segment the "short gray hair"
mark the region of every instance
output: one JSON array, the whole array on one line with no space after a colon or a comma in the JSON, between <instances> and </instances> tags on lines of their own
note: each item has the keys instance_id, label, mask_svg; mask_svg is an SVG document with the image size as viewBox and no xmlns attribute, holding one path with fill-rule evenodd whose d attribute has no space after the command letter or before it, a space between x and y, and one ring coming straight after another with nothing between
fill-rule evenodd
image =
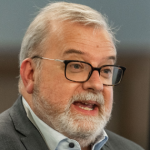
<instances>
[{"instance_id":1,"label":"short gray hair","mask_svg":"<svg viewBox=\"0 0 150 150\"><path fill-rule=\"evenodd\" d=\"M105 28L108 32L115 46L115 41L116 41L113 33L110 27L108 26L106 17L105 17L97 11L89 7L84 5L71 3L63 2L57 2L55 3L51 3L42 9L41 10L37 16L30 25L25 35L21 46L20 57L20 66L24 59L30 57L30 58L35 55L42 55L44 52L44 50L41 50L40 45L42 48L42 45L46 39L48 33L49 34L51 30L50 28L52 23L54 20L62 22L65 21L69 21L75 23L79 23L85 26L92 26L95 28L101 27Z\"/></svg>"}]
</instances>

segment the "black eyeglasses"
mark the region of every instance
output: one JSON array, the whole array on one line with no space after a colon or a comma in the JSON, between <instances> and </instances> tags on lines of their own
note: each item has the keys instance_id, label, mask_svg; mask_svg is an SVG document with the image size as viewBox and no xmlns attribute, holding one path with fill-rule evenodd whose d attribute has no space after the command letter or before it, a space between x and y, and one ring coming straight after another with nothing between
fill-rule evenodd
<instances>
[{"instance_id":1,"label":"black eyeglasses","mask_svg":"<svg viewBox=\"0 0 150 150\"><path fill-rule=\"evenodd\" d=\"M92 66L92 65L88 63L83 61L73 60L67 60L53 59L37 56L33 56L32 59L38 58L48 60L52 60L62 62L65 64L65 69L64 73L66 78L67 79L74 82L80 82L80 83L88 81L92 74L94 70L98 71L101 81L103 84L104 85L111 86L118 85L120 83L124 73L126 69L125 67L113 65L106 65L99 67L101 68L96 68Z\"/></svg>"}]
</instances>

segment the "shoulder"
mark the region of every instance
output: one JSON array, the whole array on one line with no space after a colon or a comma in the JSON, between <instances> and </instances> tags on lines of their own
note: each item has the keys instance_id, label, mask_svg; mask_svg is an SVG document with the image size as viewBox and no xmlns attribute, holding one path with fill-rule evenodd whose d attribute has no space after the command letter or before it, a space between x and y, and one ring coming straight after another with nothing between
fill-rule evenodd
<instances>
[{"instance_id":1,"label":"shoulder","mask_svg":"<svg viewBox=\"0 0 150 150\"><path fill-rule=\"evenodd\" d=\"M129 140L114 133L110 131L106 130L106 132L108 135L109 139L107 143L109 146L110 147L113 149L118 150L145 150L137 144Z\"/></svg>"},{"instance_id":2,"label":"shoulder","mask_svg":"<svg viewBox=\"0 0 150 150\"><path fill-rule=\"evenodd\" d=\"M22 145L21 147L22 143L21 145L19 138L18 134L19 135L15 129L14 126L13 122L9 114L9 109L4 112L0 114L0 150L15 150L13 149L20 150L18 149L19 147L21 150Z\"/></svg>"},{"instance_id":3,"label":"shoulder","mask_svg":"<svg viewBox=\"0 0 150 150\"><path fill-rule=\"evenodd\" d=\"M0 114L0 133L7 132L9 132L9 130L12 126L13 127L12 121L10 116L9 113L9 109Z\"/></svg>"}]
</instances>

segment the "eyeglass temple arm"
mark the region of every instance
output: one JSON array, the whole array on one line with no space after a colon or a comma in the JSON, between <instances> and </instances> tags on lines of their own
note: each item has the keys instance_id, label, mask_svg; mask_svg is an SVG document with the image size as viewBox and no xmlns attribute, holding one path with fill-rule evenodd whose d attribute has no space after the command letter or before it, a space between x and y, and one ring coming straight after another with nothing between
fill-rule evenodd
<instances>
[{"instance_id":1,"label":"eyeglass temple arm","mask_svg":"<svg viewBox=\"0 0 150 150\"><path fill-rule=\"evenodd\" d=\"M64 62L64 60L57 59L53 59L42 57L41 56L42 59L51 60L62 62Z\"/></svg>"},{"instance_id":2,"label":"eyeglass temple arm","mask_svg":"<svg viewBox=\"0 0 150 150\"><path fill-rule=\"evenodd\" d=\"M56 59L52 59L43 57L37 56L33 56L32 59L37 58L49 60L59 61L60 62L64 62L64 60Z\"/></svg>"}]
</instances>

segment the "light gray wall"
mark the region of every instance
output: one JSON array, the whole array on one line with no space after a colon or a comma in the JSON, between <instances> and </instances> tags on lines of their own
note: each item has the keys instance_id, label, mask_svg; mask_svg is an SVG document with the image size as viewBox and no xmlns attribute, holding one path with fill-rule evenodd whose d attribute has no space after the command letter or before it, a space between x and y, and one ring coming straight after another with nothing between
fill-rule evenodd
<instances>
[{"instance_id":1,"label":"light gray wall","mask_svg":"<svg viewBox=\"0 0 150 150\"><path fill-rule=\"evenodd\" d=\"M110 23L114 23L114 27L117 27L117 29L121 29L117 32L117 38L120 42L120 45L133 46L150 47L150 0L94 0L68 0L68 2L72 2L79 3L91 6L93 8L107 15L110 21ZM7 46L20 45L25 32L32 19L33 19L39 9L40 8L45 6L48 2L48 0L0 0L0 46Z\"/></svg>"}]
</instances>

